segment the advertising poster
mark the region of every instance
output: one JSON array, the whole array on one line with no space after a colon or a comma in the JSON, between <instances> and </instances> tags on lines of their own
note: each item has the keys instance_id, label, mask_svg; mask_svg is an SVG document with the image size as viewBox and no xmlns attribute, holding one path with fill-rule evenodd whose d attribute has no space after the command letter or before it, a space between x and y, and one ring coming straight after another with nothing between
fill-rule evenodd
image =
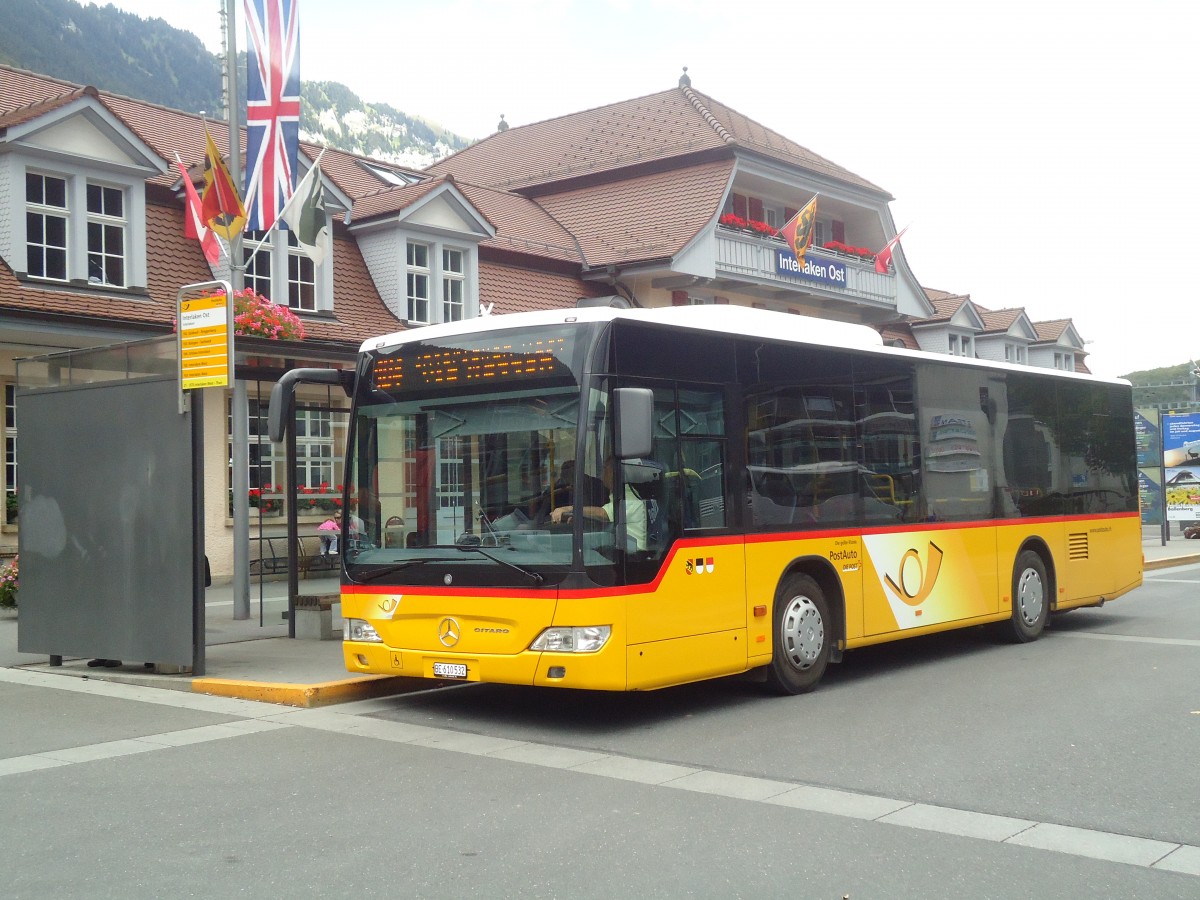
<instances>
[{"instance_id":1,"label":"advertising poster","mask_svg":"<svg viewBox=\"0 0 1200 900\"><path fill-rule=\"evenodd\" d=\"M1200 414L1166 415L1162 417L1164 480L1168 520L1188 522L1200 520Z\"/></svg>"},{"instance_id":2,"label":"advertising poster","mask_svg":"<svg viewBox=\"0 0 1200 900\"><path fill-rule=\"evenodd\" d=\"M1137 452L1137 466L1142 467L1158 467L1161 463L1160 455L1161 449L1160 411L1156 409L1140 409L1135 411L1135 428Z\"/></svg>"},{"instance_id":3,"label":"advertising poster","mask_svg":"<svg viewBox=\"0 0 1200 900\"><path fill-rule=\"evenodd\" d=\"M1144 525L1162 525L1162 501L1161 471L1160 467L1139 468L1138 475L1141 520Z\"/></svg>"},{"instance_id":4,"label":"advertising poster","mask_svg":"<svg viewBox=\"0 0 1200 900\"><path fill-rule=\"evenodd\" d=\"M1135 429L1141 520L1144 525L1162 525L1164 521L1162 482L1161 412L1157 409L1148 408L1135 410Z\"/></svg>"}]
</instances>

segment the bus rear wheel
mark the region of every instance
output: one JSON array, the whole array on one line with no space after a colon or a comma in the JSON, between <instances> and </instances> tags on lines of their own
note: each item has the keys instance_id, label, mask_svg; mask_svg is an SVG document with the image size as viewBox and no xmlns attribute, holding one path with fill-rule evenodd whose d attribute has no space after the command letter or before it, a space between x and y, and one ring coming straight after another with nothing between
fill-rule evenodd
<instances>
[{"instance_id":1,"label":"bus rear wheel","mask_svg":"<svg viewBox=\"0 0 1200 900\"><path fill-rule=\"evenodd\" d=\"M767 685L778 694L794 695L811 691L819 682L830 659L831 621L827 600L818 584L808 575L793 575L783 581L777 593L774 612L774 645L772 661L767 668Z\"/></svg>"},{"instance_id":2,"label":"bus rear wheel","mask_svg":"<svg viewBox=\"0 0 1200 900\"><path fill-rule=\"evenodd\" d=\"M1036 640L1044 630L1048 617L1051 599L1049 595L1049 584L1044 563L1040 555L1030 550L1024 550L1018 556L1014 564L1012 588L1012 613L1009 623L1009 635L1014 642L1024 643Z\"/></svg>"}]
</instances>

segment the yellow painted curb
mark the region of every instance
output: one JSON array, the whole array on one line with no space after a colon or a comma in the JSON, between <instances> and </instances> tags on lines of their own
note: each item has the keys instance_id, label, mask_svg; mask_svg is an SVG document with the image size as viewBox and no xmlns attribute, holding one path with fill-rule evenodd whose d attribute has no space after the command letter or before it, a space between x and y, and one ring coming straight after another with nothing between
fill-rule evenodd
<instances>
[{"instance_id":1,"label":"yellow painted curb","mask_svg":"<svg viewBox=\"0 0 1200 900\"><path fill-rule=\"evenodd\" d=\"M192 692L307 708L370 698L415 690L429 684L421 679L386 676L369 676L314 684L276 683L214 678L197 678L192 680Z\"/></svg>"},{"instance_id":2,"label":"yellow painted curb","mask_svg":"<svg viewBox=\"0 0 1200 900\"><path fill-rule=\"evenodd\" d=\"M1200 563L1200 554L1179 556L1156 560L1146 560L1144 564L1144 570L1154 570L1192 564L1196 563Z\"/></svg>"}]
</instances>

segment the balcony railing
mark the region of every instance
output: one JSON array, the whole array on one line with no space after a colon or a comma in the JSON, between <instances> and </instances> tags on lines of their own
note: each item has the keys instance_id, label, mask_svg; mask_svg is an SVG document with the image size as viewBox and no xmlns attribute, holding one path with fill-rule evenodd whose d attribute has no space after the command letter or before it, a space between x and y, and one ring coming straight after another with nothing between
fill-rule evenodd
<instances>
[{"instance_id":1,"label":"balcony railing","mask_svg":"<svg viewBox=\"0 0 1200 900\"><path fill-rule=\"evenodd\" d=\"M742 278L759 283L772 283L806 292L837 296L895 307L898 302L895 275L875 273L873 262L812 246L806 253L805 272L797 271L796 260L782 240L718 226L716 233L715 267L718 276Z\"/></svg>"}]
</instances>

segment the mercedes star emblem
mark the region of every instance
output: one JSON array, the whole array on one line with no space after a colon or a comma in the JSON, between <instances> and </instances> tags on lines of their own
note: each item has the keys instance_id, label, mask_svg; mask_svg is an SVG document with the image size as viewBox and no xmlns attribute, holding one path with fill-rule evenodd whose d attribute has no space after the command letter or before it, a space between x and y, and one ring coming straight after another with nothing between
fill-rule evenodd
<instances>
[{"instance_id":1,"label":"mercedes star emblem","mask_svg":"<svg viewBox=\"0 0 1200 900\"><path fill-rule=\"evenodd\" d=\"M447 616L439 622L438 631L438 637L440 642L446 647L453 647L458 643L461 632L460 627L456 620Z\"/></svg>"}]
</instances>

